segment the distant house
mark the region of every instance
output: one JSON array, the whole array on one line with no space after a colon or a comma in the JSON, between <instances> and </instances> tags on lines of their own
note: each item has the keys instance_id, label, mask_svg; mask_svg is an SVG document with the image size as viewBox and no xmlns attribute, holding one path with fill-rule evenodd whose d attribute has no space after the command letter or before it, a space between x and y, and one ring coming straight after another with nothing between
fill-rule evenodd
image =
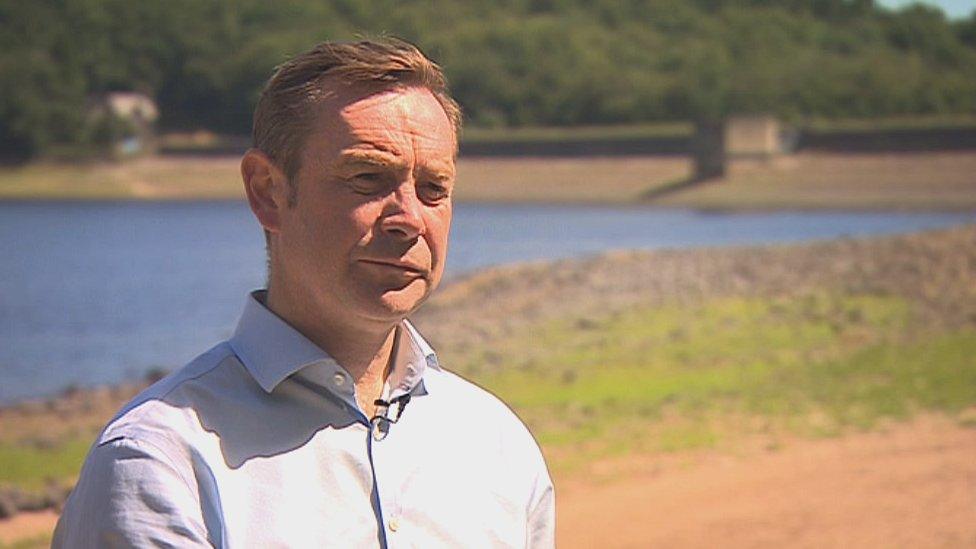
<instances>
[{"instance_id":1,"label":"distant house","mask_svg":"<svg viewBox=\"0 0 976 549\"><path fill-rule=\"evenodd\" d=\"M96 141L108 146L113 156L120 157L132 156L154 151L156 144L154 124L160 115L154 100L144 94L133 92L109 92L96 99L90 111L90 116L96 127Z\"/></svg>"}]
</instances>

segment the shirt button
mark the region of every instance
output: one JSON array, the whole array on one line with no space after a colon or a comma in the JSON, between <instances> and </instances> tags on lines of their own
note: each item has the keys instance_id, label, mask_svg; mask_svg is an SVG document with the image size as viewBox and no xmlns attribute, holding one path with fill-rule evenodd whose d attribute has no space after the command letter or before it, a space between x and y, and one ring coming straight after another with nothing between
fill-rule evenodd
<instances>
[{"instance_id":1,"label":"shirt button","mask_svg":"<svg viewBox=\"0 0 976 549\"><path fill-rule=\"evenodd\" d=\"M397 517L394 517L389 520L388 525L389 529L393 532L396 532L399 528L400 526L399 521Z\"/></svg>"},{"instance_id":2,"label":"shirt button","mask_svg":"<svg viewBox=\"0 0 976 549\"><path fill-rule=\"evenodd\" d=\"M333 377L333 381L336 386L342 386L345 382L346 381L345 377L346 376L341 373L336 373Z\"/></svg>"}]
</instances>

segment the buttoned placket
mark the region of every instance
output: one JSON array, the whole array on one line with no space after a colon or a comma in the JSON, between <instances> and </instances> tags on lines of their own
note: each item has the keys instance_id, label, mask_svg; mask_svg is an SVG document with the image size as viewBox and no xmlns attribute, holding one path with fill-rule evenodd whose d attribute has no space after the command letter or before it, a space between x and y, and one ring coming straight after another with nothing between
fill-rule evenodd
<instances>
[{"instance_id":1,"label":"buttoned placket","mask_svg":"<svg viewBox=\"0 0 976 549\"><path fill-rule=\"evenodd\" d=\"M395 457L388 452L384 452L383 441L374 436L370 420L360 408L357 402L354 383L350 375L336 363L330 361L317 364L320 369L311 376L307 377L300 375L294 377L296 382L331 400L338 400L365 429L365 447L372 477L373 488L370 502L376 516L380 544L383 549L400 545L394 536L401 528L400 510L398 493L388 487L397 486L396 480L389 477L395 474ZM387 400L406 394L402 387L391 392L388 385L383 388Z\"/></svg>"},{"instance_id":2,"label":"buttoned placket","mask_svg":"<svg viewBox=\"0 0 976 549\"><path fill-rule=\"evenodd\" d=\"M399 420L396 425L390 424L384 436L374 438L372 429L369 436L370 459L374 477L374 485L378 499L384 530L382 535L384 547L401 547L410 545L408 527L403 518L401 490L404 480L404 456L396 449L404 447L398 442L403 434L403 419L401 405L396 404L386 410L387 418ZM399 365L406 374L393 387L389 378L384 385L382 399L388 402L394 402L398 398L408 394L414 397L425 395L427 391L421 374L424 370L424 365L429 368L437 367L436 357L415 346L413 330L409 328L412 337L400 341L413 347L414 357L407 362ZM422 360L426 364L418 364L415 360Z\"/></svg>"},{"instance_id":3,"label":"buttoned placket","mask_svg":"<svg viewBox=\"0 0 976 549\"><path fill-rule=\"evenodd\" d=\"M386 547L395 547L404 545L403 540L404 535L403 528L402 509L400 503L400 493L398 487L402 485L402 479L396 478L400 473L398 457L393 451L394 441L400 432L391 424L389 431L382 437L375 436L371 429L369 439L371 462L379 504L385 528L384 535ZM390 401L407 393L401 388L391 392L387 388L384 392L384 400ZM395 405L386 411L390 418L395 418L398 411L399 405Z\"/></svg>"}]
</instances>

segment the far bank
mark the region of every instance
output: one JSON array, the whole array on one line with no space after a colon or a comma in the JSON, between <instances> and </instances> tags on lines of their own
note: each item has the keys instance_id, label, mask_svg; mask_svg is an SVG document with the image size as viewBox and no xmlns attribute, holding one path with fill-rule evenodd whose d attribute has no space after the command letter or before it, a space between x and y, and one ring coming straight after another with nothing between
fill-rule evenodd
<instances>
[{"instance_id":1,"label":"far bank","mask_svg":"<svg viewBox=\"0 0 976 549\"><path fill-rule=\"evenodd\" d=\"M806 152L763 160L739 160L731 163L728 176L666 193L659 192L689 177L692 167L690 156L676 155L557 157L460 157L455 200L472 202L639 205L730 211L823 209L846 210L976 211L976 150L887 153L864 153ZM243 198L237 156L166 156L143 158L121 163L96 162L75 164L47 163L0 169L0 200L222 200Z\"/></svg>"}]
</instances>

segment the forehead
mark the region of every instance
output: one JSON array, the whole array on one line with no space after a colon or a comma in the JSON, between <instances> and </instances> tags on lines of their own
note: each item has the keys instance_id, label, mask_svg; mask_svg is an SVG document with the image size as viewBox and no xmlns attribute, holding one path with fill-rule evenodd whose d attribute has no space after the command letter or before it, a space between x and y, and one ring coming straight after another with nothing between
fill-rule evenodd
<instances>
[{"instance_id":1,"label":"forehead","mask_svg":"<svg viewBox=\"0 0 976 549\"><path fill-rule=\"evenodd\" d=\"M339 90L321 104L305 149L307 160L318 163L333 163L350 151L377 151L395 156L411 163L453 161L456 150L455 130L443 108L430 91L421 87L402 87L379 90L346 87Z\"/></svg>"}]
</instances>

